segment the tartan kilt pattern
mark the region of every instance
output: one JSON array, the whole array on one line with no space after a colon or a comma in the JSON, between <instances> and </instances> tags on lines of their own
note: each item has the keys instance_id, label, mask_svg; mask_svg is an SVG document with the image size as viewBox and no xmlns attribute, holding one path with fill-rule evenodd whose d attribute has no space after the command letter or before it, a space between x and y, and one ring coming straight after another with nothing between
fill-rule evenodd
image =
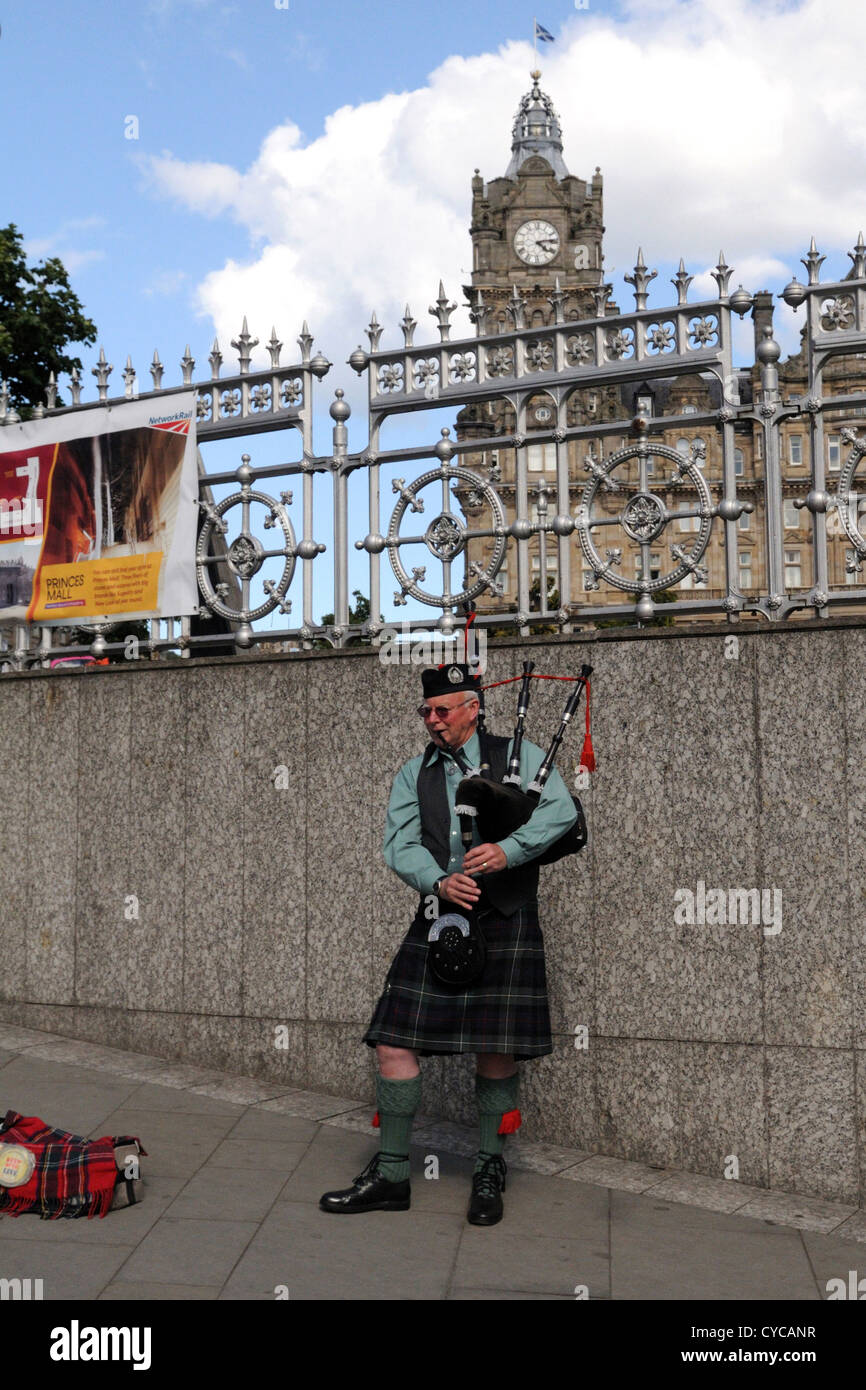
<instances>
[{"instance_id":1,"label":"tartan kilt pattern","mask_svg":"<svg viewBox=\"0 0 866 1390\"><path fill-rule=\"evenodd\" d=\"M465 989L440 984L427 966L427 936L431 923L420 908L390 966L381 995L363 1039L370 1047L378 1043L415 1050L422 1056L482 1052L512 1054L518 1061L553 1053L547 993L543 937L538 922L536 901L505 918L490 908L478 918L487 942L487 959L481 979Z\"/></svg>"}]
</instances>

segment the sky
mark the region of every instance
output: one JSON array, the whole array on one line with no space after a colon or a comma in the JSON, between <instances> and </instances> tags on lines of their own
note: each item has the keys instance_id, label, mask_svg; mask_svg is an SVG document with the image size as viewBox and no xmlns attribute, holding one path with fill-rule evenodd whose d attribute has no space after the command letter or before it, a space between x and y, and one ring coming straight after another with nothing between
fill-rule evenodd
<instances>
[{"instance_id":1,"label":"sky","mask_svg":"<svg viewBox=\"0 0 866 1390\"><path fill-rule=\"evenodd\" d=\"M262 355L273 324L290 362L304 319L333 366L319 393L316 451L329 449L328 402L339 385L351 403L350 449L367 442L361 385L345 363L375 309L384 326L383 348L403 341L396 326L408 301L419 324L415 342L434 339L434 324L427 314L442 278L450 299L460 303L471 257L469 233L470 179L476 166L487 180L505 173L515 110L530 81L534 8L508 0L427 5L296 0L141 0L135 4L0 1L0 119L5 139L0 225L17 224L32 260L57 254L99 333L96 349L83 348L87 399L96 398L90 369L104 344L116 391L129 354L145 390L154 348L166 364L165 385L180 383L179 360L188 342L201 376L215 334L231 370L231 347L245 314ZM542 81L562 119L565 161L571 173L589 179L598 165L604 174L606 269L623 310L634 302L621 276L633 266L638 245L657 274L649 305L672 302L670 279L681 256L695 279L690 298L715 289L708 273L721 249L745 288L780 290L796 272L813 234L826 257L823 276L844 276L858 231L866 225L866 100L862 79L866 8L849 0L534 0L538 19L556 39L539 51ZM779 304L776 333L786 354L796 349L802 316ZM210 445L208 467L230 467L248 441ZM261 440L255 462L286 456L283 436ZM749 320L734 344L741 364L753 360ZM431 416L402 428L430 432ZM461 307L454 336L471 330Z\"/></svg>"}]
</instances>

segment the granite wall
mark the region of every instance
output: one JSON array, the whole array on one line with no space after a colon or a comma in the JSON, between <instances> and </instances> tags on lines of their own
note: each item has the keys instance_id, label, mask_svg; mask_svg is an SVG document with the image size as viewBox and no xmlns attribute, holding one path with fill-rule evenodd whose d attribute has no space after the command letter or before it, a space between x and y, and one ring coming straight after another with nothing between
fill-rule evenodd
<instances>
[{"instance_id":1,"label":"granite wall","mask_svg":"<svg viewBox=\"0 0 866 1390\"><path fill-rule=\"evenodd\" d=\"M866 990L863 874L866 829L864 776L866 627L841 620L742 631L736 658L723 632L618 631L490 648L489 680L517 673L528 647L543 670L573 674L586 659L593 663L593 727L598 766L585 800L591 843L581 855L542 871L542 899L555 1053L523 1067L524 1136L720 1177L735 1154L742 1182L866 1205ZM0 859L4 874L0 1018L77 1037L363 1099L373 1098L373 1055L360 1039L393 952L409 923L415 897L383 864L380 847L389 783L399 763L422 747L417 668L382 666L369 650L7 676L0 680ZM715 888L779 889L782 922L690 924L675 918L678 889ZM424 1062L424 1110L472 1122L471 1057ZM558 721L564 687L537 682L528 733L544 744ZM515 706L514 687L490 695L490 724L509 733ZM559 762L570 777L583 734L576 728Z\"/></svg>"}]
</instances>

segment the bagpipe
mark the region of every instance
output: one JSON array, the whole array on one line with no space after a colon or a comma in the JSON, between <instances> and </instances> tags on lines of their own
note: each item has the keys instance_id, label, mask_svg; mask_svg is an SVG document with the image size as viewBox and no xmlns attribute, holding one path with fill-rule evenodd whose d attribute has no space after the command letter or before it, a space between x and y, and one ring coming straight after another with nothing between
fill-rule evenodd
<instances>
[{"instance_id":1,"label":"bagpipe","mask_svg":"<svg viewBox=\"0 0 866 1390\"><path fill-rule=\"evenodd\" d=\"M464 855L471 849L476 825L482 842L499 842L528 822L538 805L561 744L576 711L584 689L587 693L585 737L580 764L591 772L596 767L589 726L589 680L593 667L584 664L578 677L534 676L534 662L524 661L522 677L513 677L479 689L480 708L477 726L482 761L478 772L462 778L456 790L455 811L459 820ZM474 911L467 914L452 912L440 915L428 933L430 969L439 981L462 988L477 981L483 972L486 959L486 941ZM538 770L525 792L520 777L520 760L532 678L572 681L576 687L569 695L559 723ZM484 690L521 680L512 746L504 777L499 781L491 777L490 752L485 719ZM585 847L588 836L585 816L579 799L572 795L578 818L569 829L531 862L550 864Z\"/></svg>"},{"instance_id":2,"label":"bagpipe","mask_svg":"<svg viewBox=\"0 0 866 1390\"><path fill-rule=\"evenodd\" d=\"M498 842L526 824L538 805L564 736L578 707L582 692L589 689L588 683L593 667L584 664L578 677L534 677L538 679L560 679L575 682L575 688L568 697L560 722L536 775L524 792L520 775L520 757L534 668L534 662L525 661L518 701L517 717L506 775L500 783L492 779L486 745L486 728L483 702L479 716L477 730L482 752L482 761L479 774L463 778L457 788L455 810L459 820L464 853L471 847L476 823L482 842ZM572 796L577 814L576 823L534 860L540 864L552 863L583 848L588 838L585 816L579 798ZM587 729L581 764L593 771L594 759L589 732L589 705L587 701ZM514 677L494 685L507 684L522 678Z\"/></svg>"}]
</instances>

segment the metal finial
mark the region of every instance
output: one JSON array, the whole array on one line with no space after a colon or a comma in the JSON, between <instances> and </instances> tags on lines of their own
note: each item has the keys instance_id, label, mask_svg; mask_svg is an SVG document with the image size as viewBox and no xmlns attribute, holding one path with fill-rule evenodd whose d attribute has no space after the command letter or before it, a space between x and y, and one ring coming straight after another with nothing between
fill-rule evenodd
<instances>
[{"instance_id":1,"label":"metal finial","mask_svg":"<svg viewBox=\"0 0 866 1390\"><path fill-rule=\"evenodd\" d=\"M741 283L735 292L731 295L729 300L730 308L741 317L753 306L753 298L744 288ZM787 296L787 291L783 293L783 297ZM788 300L789 304L793 301Z\"/></svg>"},{"instance_id":2,"label":"metal finial","mask_svg":"<svg viewBox=\"0 0 866 1390\"><path fill-rule=\"evenodd\" d=\"M53 369L49 376L49 381L45 392L46 398L46 404L49 411L54 409L56 404L57 391L56 378Z\"/></svg>"},{"instance_id":3,"label":"metal finial","mask_svg":"<svg viewBox=\"0 0 866 1390\"><path fill-rule=\"evenodd\" d=\"M307 321L304 319L301 332L297 339L302 355L302 364L307 365L310 359L310 351L313 341L313 337L310 333Z\"/></svg>"},{"instance_id":4,"label":"metal finial","mask_svg":"<svg viewBox=\"0 0 866 1390\"><path fill-rule=\"evenodd\" d=\"M152 377L154 391L161 387L164 368L159 356L158 350L154 349L152 361L149 370Z\"/></svg>"},{"instance_id":5,"label":"metal finial","mask_svg":"<svg viewBox=\"0 0 866 1390\"><path fill-rule=\"evenodd\" d=\"M556 275L554 289L548 297L548 302L554 310L554 321L557 325L565 321L564 307L565 301L565 295L561 288L560 277Z\"/></svg>"},{"instance_id":6,"label":"metal finial","mask_svg":"<svg viewBox=\"0 0 866 1390\"><path fill-rule=\"evenodd\" d=\"M443 283L440 279L438 297L434 306L430 306L428 311L431 316L437 318L440 335L440 341L444 342L450 340L450 316L456 309L456 303L449 304L444 289Z\"/></svg>"},{"instance_id":7,"label":"metal finial","mask_svg":"<svg viewBox=\"0 0 866 1390\"><path fill-rule=\"evenodd\" d=\"M187 385L192 384L192 376L195 365L195 359L192 357L188 343L185 348L185 353L180 364L182 369L183 379L183 384Z\"/></svg>"},{"instance_id":8,"label":"metal finial","mask_svg":"<svg viewBox=\"0 0 866 1390\"><path fill-rule=\"evenodd\" d=\"M310 360L309 367L313 374L320 380L327 374L332 364L321 351L318 351L314 357Z\"/></svg>"},{"instance_id":9,"label":"metal finial","mask_svg":"<svg viewBox=\"0 0 866 1390\"><path fill-rule=\"evenodd\" d=\"M107 400L107 390L108 378L113 369L113 364L108 364L105 355L104 348L100 347L99 357L97 362L97 366L90 370L97 379L98 393L100 402Z\"/></svg>"},{"instance_id":10,"label":"metal finial","mask_svg":"<svg viewBox=\"0 0 866 1390\"><path fill-rule=\"evenodd\" d=\"M417 321L412 317L408 302L405 307L405 311L404 316L400 324L404 337L404 346L408 348L412 347L414 331L417 325Z\"/></svg>"},{"instance_id":11,"label":"metal finial","mask_svg":"<svg viewBox=\"0 0 866 1390\"><path fill-rule=\"evenodd\" d=\"M81 389L81 380L79 368L75 366L70 373L72 405L80 405Z\"/></svg>"},{"instance_id":12,"label":"metal finial","mask_svg":"<svg viewBox=\"0 0 866 1390\"><path fill-rule=\"evenodd\" d=\"M712 277L717 281L719 297L723 298L727 296L729 283L733 270L726 263L723 251L720 251L717 266L711 273Z\"/></svg>"},{"instance_id":13,"label":"metal finial","mask_svg":"<svg viewBox=\"0 0 866 1390\"><path fill-rule=\"evenodd\" d=\"M241 332L236 340L231 340L231 346L235 348L238 354L239 362L239 375L248 375L251 359L251 350L260 341L249 334L246 315L244 317Z\"/></svg>"},{"instance_id":14,"label":"metal finial","mask_svg":"<svg viewBox=\"0 0 866 1390\"><path fill-rule=\"evenodd\" d=\"M223 357L219 345L218 338L215 337L208 359L211 370L211 376L214 381L219 378Z\"/></svg>"},{"instance_id":15,"label":"metal finial","mask_svg":"<svg viewBox=\"0 0 866 1390\"><path fill-rule=\"evenodd\" d=\"M8 387L1 377L0 380L0 425L5 425L8 408Z\"/></svg>"},{"instance_id":16,"label":"metal finial","mask_svg":"<svg viewBox=\"0 0 866 1390\"><path fill-rule=\"evenodd\" d=\"M657 276L657 271L647 271L641 248L639 246L633 274L626 274L623 280L633 285L636 310L640 311L647 308L647 288L652 279Z\"/></svg>"},{"instance_id":17,"label":"metal finial","mask_svg":"<svg viewBox=\"0 0 866 1390\"><path fill-rule=\"evenodd\" d=\"M852 277L857 279L862 278L866 275L866 243L864 243L862 230L858 235L858 239L853 252L848 253L849 257L852 261Z\"/></svg>"},{"instance_id":18,"label":"metal finial","mask_svg":"<svg viewBox=\"0 0 866 1390\"><path fill-rule=\"evenodd\" d=\"M506 307L512 320L515 330L519 331L525 328L525 302L515 282L512 286L512 293L506 304Z\"/></svg>"},{"instance_id":19,"label":"metal finial","mask_svg":"<svg viewBox=\"0 0 866 1390\"><path fill-rule=\"evenodd\" d=\"M272 326L271 338L268 342L267 347L270 357L270 365L274 368L278 368L280 363L280 356L283 345L283 343L277 339L275 326Z\"/></svg>"},{"instance_id":20,"label":"metal finial","mask_svg":"<svg viewBox=\"0 0 866 1390\"><path fill-rule=\"evenodd\" d=\"M132 364L130 355L129 354L122 374L125 386L125 399L133 399L133 392L136 376L135 370Z\"/></svg>"},{"instance_id":21,"label":"metal finial","mask_svg":"<svg viewBox=\"0 0 866 1390\"><path fill-rule=\"evenodd\" d=\"M605 316L607 304L612 292L612 285L608 282L592 288L591 292L595 301L596 317L600 318Z\"/></svg>"},{"instance_id":22,"label":"metal finial","mask_svg":"<svg viewBox=\"0 0 866 1390\"><path fill-rule=\"evenodd\" d=\"M487 330L487 322L490 310L484 303L482 291L476 287L468 287L470 309L469 314L470 321L476 326L476 335L480 337L484 336Z\"/></svg>"},{"instance_id":23,"label":"metal finial","mask_svg":"<svg viewBox=\"0 0 866 1390\"><path fill-rule=\"evenodd\" d=\"M370 322L366 330L370 343L371 352L377 352L383 328L378 322L376 313L374 309Z\"/></svg>"},{"instance_id":24,"label":"metal finial","mask_svg":"<svg viewBox=\"0 0 866 1390\"><path fill-rule=\"evenodd\" d=\"M687 302L688 290L691 283L694 277L688 274L685 267L683 258L680 258L679 267L676 276L672 278L671 282L677 290L678 298L678 304L682 305Z\"/></svg>"},{"instance_id":25,"label":"metal finial","mask_svg":"<svg viewBox=\"0 0 866 1390\"><path fill-rule=\"evenodd\" d=\"M819 281L820 269L826 257L818 253L815 237L811 237L809 252L805 258L801 258L801 262L806 267L808 274L808 285L816 285Z\"/></svg>"}]
</instances>

